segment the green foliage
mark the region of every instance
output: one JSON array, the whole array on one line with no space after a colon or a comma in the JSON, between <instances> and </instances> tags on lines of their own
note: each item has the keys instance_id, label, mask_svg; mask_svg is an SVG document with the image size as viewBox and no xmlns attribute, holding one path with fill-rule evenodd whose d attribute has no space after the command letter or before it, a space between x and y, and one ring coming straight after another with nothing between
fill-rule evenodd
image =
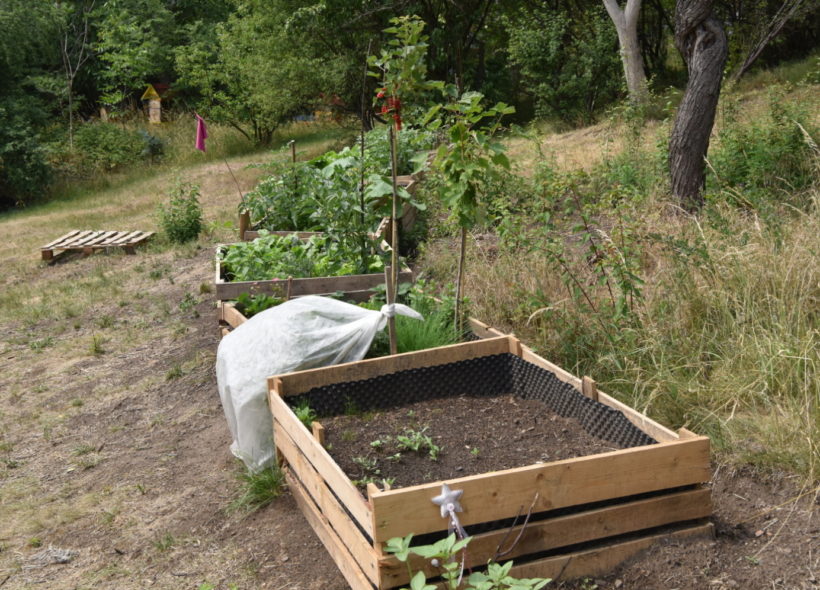
<instances>
[{"instance_id":1,"label":"green foliage","mask_svg":"<svg viewBox=\"0 0 820 590\"><path fill-rule=\"evenodd\" d=\"M739 120L739 106L730 100L724 105L724 125L720 133L718 146L710 152L709 157L713 172L712 184L727 190L723 195L743 208L765 209L767 200L782 200L800 196L800 192L813 182L813 154L801 127L812 137L818 133L804 107L784 102L783 90L775 88L771 91L768 109L764 116L749 122Z\"/></svg>"},{"instance_id":2,"label":"green foliage","mask_svg":"<svg viewBox=\"0 0 820 590\"><path fill-rule=\"evenodd\" d=\"M146 142L139 132L111 123L100 123L81 124L75 131L74 140L76 149L80 152L84 167L91 173L98 173L112 170L134 162L142 157L146 146Z\"/></svg>"},{"instance_id":3,"label":"green foliage","mask_svg":"<svg viewBox=\"0 0 820 590\"><path fill-rule=\"evenodd\" d=\"M46 161L45 153L37 139L31 116L26 115L29 108L22 98L5 99L0 95L0 209L28 202L41 195L48 185L52 177L52 172Z\"/></svg>"},{"instance_id":4,"label":"green foliage","mask_svg":"<svg viewBox=\"0 0 820 590\"><path fill-rule=\"evenodd\" d=\"M535 102L537 115L562 120L573 124L590 122L595 112L612 102L622 92L623 74L619 55L617 34L599 2L594 8L579 12L576 8L564 7L557 9L545 5L534 8L521 8L506 20L509 37L509 51L511 62L519 66Z\"/></svg>"},{"instance_id":5,"label":"green foliage","mask_svg":"<svg viewBox=\"0 0 820 590\"><path fill-rule=\"evenodd\" d=\"M468 537L460 540L453 533L433 544L413 547L411 546L413 534L403 538L391 538L385 545L385 550L394 555L401 562L406 563L411 581L409 590L434 590L437 586L428 584L422 570L413 574L409 563L410 555L415 555L438 564L445 586L449 590L540 590L552 580L539 578L515 578L509 575L513 562L507 562L503 565L492 562L488 563L486 572L474 572L465 579L462 578L461 554L465 553L472 538Z\"/></svg>"},{"instance_id":6,"label":"green foliage","mask_svg":"<svg viewBox=\"0 0 820 590\"><path fill-rule=\"evenodd\" d=\"M199 185L188 183L178 179L167 203L158 207L159 224L170 241L177 243L184 243L196 239L202 229L202 210L199 201Z\"/></svg>"},{"instance_id":7,"label":"green foliage","mask_svg":"<svg viewBox=\"0 0 820 590\"><path fill-rule=\"evenodd\" d=\"M94 22L97 34L95 49L98 59L106 65L99 71L100 87L103 93L101 99L105 104L116 106L123 102L132 92L143 89L153 75L169 71L171 64L172 34L174 25L172 14L161 0L109 0L97 6Z\"/></svg>"},{"instance_id":8,"label":"green foliage","mask_svg":"<svg viewBox=\"0 0 820 590\"><path fill-rule=\"evenodd\" d=\"M417 430L409 428L405 429L404 433L396 436L396 444L398 449L410 451L420 454L426 453L433 461L437 460L442 449L433 442L432 438L427 434L428 427L424 426L421 430Z\"/></svg>"},{"instance_id":9,"label":"green foliage","mask_svg":"<svg viewBox=\"0 0 820 590\"><path fill-rule=\"evenodd\" d=\"M367 259L367 267L360 266L357 251L345 250L342 245L326 236L316 236L304 241L299 240L295 235L283 236L268 234L263 229L259 238L251 242L243 242L228 246L220 253L225 269L232 281L268 280L276 278L285 279L290 276L297 277L341 276L362 273L380 272L383 268L383 261L376 255L370 255Z\"/></svg>"},{"instance_id":10,"label":"green foliage","mask_svg":"<svg viewBox=\"0 0 820 590\"><path fill-rule=\"evenodd\" d=\"M271 295L259 294L253 295L246 293L241 293L238 297L236 307L245 317L249 318L265 310L280 304L285 300Z\"/></svg>"},{"instance_id":11,"label":"green foliage","mask_svg":"<svg viewBox=\"0 0 820 590\"><path fill-rule=\"evenodd\" d=\"M233 510L252 512L268 505L284 492L285 484L284 472L275 465L254 473L247 471L242 471L236 476L241 486L239 495L231 503L229 507Z\"/></svg>"},{"instance_id":12,"label":"green foliage","mask_svg":"<svg viewBox=\"0 0 820 590\"><path fill-rule=\"evenodd\" d=\"M458 98L455 88L451 87L447 91L453 100L443 106L442 122L446 129L448 142L438 148L433 164L434 169L441 178L437 186L441 197L463 228L471 228L481 217L480 198L490 180L498 177L501 169L509 169L509 161L505 154L505 146L493 138L498 131L503 117L514 112L514 108L502 103L486 109L481 104L483 96L476 92L466 92Z\"/></svg>"},{"instance_id":13,"label":"green foliage","mask_svg":"<svg viewBox=\"0 0 820 590\"><path fill-rule=\"evenodd\" d=\"M317 419L317 414L315 410L311 408L307 400L302 400L293 410L296 416L306 428L310 429L313 422Z\"/></svg>"}]
</instances>

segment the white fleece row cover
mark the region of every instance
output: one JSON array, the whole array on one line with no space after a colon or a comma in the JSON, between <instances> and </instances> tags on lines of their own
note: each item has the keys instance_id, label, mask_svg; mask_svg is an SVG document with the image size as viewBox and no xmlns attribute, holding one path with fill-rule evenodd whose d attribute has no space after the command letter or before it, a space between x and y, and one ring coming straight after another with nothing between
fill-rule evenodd
<instances>
[{"instance_id":1,"label":"white fleece row cover","mask_svg":"<svg viewBox=\"0 0 820 590\"><path fill-rule=\"evenodd\" d=\"M274 463L274 449L271 416L267 402L267 377L275 375L358 360L365 356L377 332L385 327L388 317L398 314L422 320L422 316L407 306L399 304L383 306L379 312L329 298L313 295L291 300L255 315L223 338L218 347L216 366L218 390L233 441L230 448L233 454L244 462L250 471L257 472Z\"/></svg>"}]
</instances>

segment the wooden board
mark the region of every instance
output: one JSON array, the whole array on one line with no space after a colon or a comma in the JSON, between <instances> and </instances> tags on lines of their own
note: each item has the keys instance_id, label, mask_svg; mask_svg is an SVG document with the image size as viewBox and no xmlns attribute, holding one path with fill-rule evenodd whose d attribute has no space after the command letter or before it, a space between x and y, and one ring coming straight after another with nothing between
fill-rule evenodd
<instances>
[{"instance_id":1,"label":"wooden board","mask_svg":"<svg viewBox=\"0 0 820 590\"><path fill-rule=\"evenodd\" d=\"M282 236L286 236L296 234L300 240L306 240L314 236L319 236L323 235L323 232L286 231L269 231L268 234ZM242 241L252 241L260 236L259 230L251 230L249 229L244 231L241 237Z\"/></svg>"},{"instance_id":2,"label":"wooden board","mask_svg":"<svg viewBox=\"0 0 820 590\"><path fill-rule=\"evenodd\" d=\"M335 383L355 381L404 370L461 361L479 357L510 352L514 338L504 336L403 354L336 365L334 366L295 372L277 376L282 382L282 389L278 392L284 396L297 395L313 388ZM273 389L272 376L269 380L269 387Z\"/></svg>"},{"instance_id":3,"label":"wooden board","mask_svg":"<svg viewBox=\"0 0 820 590\"><path fill-rule=\"evenodd\" d=\"M622 562L657 543L677 539L692 537L710 537L714 535L714 526L710 523L703 523L628 541L617 542L590 549L513 566L509 575L519 578L538 577L547 577L557 581L604 574L609 572Z\"/></svg>"},{"instance_id":4,"label":"wooden board","mask_svg":"<svg viewBox=\"0 0 820 590\"><path fill-rule=\"evenodd\" d=\"M350 293L368 291L384 283L383 274L379 273L330 277L292 278L290 292L292 297L312 295L332 294L338 292ZM217 255L215 282L216 300L228 300L237 299L241 293L273 295L279 297L286 297L288 288L288 279L276 279L253 281L228 282L224 280L221 268L221 262ZM412 270L406 269L399 274L399 281L404 282L412 282L414 278ZM222 247L218 245L217 252Z\"/></svg>"},{"instance_id":5,"label":"wooden board","mask_svg":"<svg viewBox=\"0 0 820 590\"><path fill-rule=\"evenodd\" d=\"M284 429L278 429L275 436L276 445L287 461L289 470L298 478L304 490L308 492L313 502L356 561L357 565L374 584L378 583L378 569L375 551L347 514L334 495L328 488L320 475L298 449L295 443Z\"/></svg>"},{"instance_id":6,"label":"wooden board","mask_svg":"<svg viewBox=\"0 0 820 590\"><path fill-rule=\"evenodd\" d=\"M286 478L291 492L303 514L334 561L352 590L372 590L373 586L358 566L343 542L338 536L330 524L312 501L298 480L286 468Z\"/></svg>"},{"instance_id":7,"label":"wooden board","mask_svg":"<svg viewBox=\"0 0 820 590\"><path fill-rule=\"evenodd\" d=\"M467 525L512 517L532 504L536 491L539 495L534 505L534 512L544 511L710 481L711 474L708 437L697 438L619 450L595 455L446 480L450 488L463 490L461 501L465 509L459 516L462 524ZM371 499L376 521L374 539L380 542L412 532L417 535L444 529L447 525L431 499L440 493L442 481L376 493Z\"/></svg>"},{"instance_id":8,"label":"wooden board","mask_svg":"<svg viewBox=\"0 0 820 590\"><path fill-rule=\"evenodd\" d=\"M369 537L373 537L372 516L369 505L363 496L323 447L322 448L276 392L270 392L269 397L270 406L273 417L274 442L286 460L296 459L292 453L288 456L289 449L279 447L278 439L285 434L291 439L316 471L329 486Z\"/></svg>"},{"instance_id":9,"label":"wooden board","mask_svg":"<svg viewBox=\"0 0 820 590\"><path fill-rule=\"evenodd\" d=\"M72 251L80 252L84 255L89 255L96 251L114 247L122 247L126 253L131 254L135 253L134 248L143 243L153 236L155 232L133 231L128 232L112 231L74 230L45 245L40 248L42 259L48 261L55 260L55 250L63 250L58 256Z\"/></svg>"},{"instance_id":10,"label":"wooden board","mask_svg":"<svg viewBox=\"0 0 820 590\"><path fill-rule=\"evenodd\" d=\"M499 546L503 543L502 551L508 549L523 530L520 540L510 552L499 558L501 563L518 557L569 546L680 522L705 518L711 514L711 491L707 488L702 487L695 489L591 510L518 526L511 529L502 529L474 536L469 546L467 567L481 567L498 552ZM387 556L381 560L382 588L388 588L409 582L406 565L393 556ZM436 575L436 570L425 560L414 556L410 562L412 571L423 570L428 577Z\"/></svg>"}]
</instances>

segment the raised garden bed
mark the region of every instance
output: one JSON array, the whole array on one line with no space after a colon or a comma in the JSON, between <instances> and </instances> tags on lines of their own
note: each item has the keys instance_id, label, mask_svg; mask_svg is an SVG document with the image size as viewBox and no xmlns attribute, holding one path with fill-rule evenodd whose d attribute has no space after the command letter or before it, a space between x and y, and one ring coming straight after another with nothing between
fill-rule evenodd
<instances>
[{"instance_id":1,"label":"raised garden bed","mask_svg":"<svg viewBox=\"0 0 820 590\"><path fill-rule=\"evenodd\" d=\"M538 356L513 337L498 337L452 346L270 377L269 396L277 451L285 464L289 486L301 509L353 589L391 588L409 582L406 567L384 551L384 542L413 533L420 544L446 536L447 521L432 500L446 482L453 490L462 490L460 521L474 537L468 549L468 567L481 567L503 547L514 546L501 560L515 559L512 576L570 578L601 573L661 538L711 533L709 489L702 484L710 480L709 439L683 430L675 433L596 389L590 380L581 380ZM621 449L538 463L463 476L457 472L446 478L395 489L382 489L369 482L364 496L323 446L327 429L315 421L312 433L297 418L292 408L305 403L324 416L341 415L350 407L366 412L402 406L410 410L415 402L466 396L487 399L508 393L521 400L538 400L563 419L576 420L587 433ZM437 571L428 563L416 559L411 567L435 578ZM526 524L521 523L528 511L532 516Z\"/></svg>"},{"instance_id":2,"label":"raised garden bed","mask_svg":"<svg viewBox=\"0 0 820 590\"><path fill-rule=\"evenodd\" d=\"M374 287L383 284L385 279L383 273L360 274L354 275L282 279L275 279L251 281L232 281L228 280L220 254L221 249L228 246L219 244L216 248L215 265L215 296L218 301L236 300L242 292L252 295L262 294L283 298L296 297L306 295L321 295L341 293L353 298L360 296L366 298ZM404 269L399 275L399 282L412 282L414 273L409 269Z\"/></svg>"}]
</instances>

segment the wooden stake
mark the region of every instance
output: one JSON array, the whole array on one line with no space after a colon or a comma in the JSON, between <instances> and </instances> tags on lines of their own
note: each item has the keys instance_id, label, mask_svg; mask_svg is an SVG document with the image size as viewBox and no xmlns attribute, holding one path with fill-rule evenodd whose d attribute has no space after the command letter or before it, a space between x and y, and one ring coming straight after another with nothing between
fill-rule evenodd
<instances>
[{"instance_id":1,"label":"wooden stake","mask_svg":"<svg viewBox=\"0 0 820 590\"><path fill-rule=\"evenodd\" d=\"M312 433L317 442L323 447L325 446L325 429L322 424L314 420L311 425Z\"/></svg>"},{"instance_id":2,"label":"wooden stake","mask_svg":"<svg viewBox=\"0 0 820 590\"><path fill-rule=\"evenodd\" d=\"M294 187L294 199L296 199L298 195L298 179L296 173L296 143L294 139L290 141L292 160L292 168Z\"/></svg>"},{"instance_id":3,"label":"wooden stake","mask_svg":"<svg viewBox=\"0 0 820 590\"><path fill-rule=\"evenodd\" d=\"M247 210L240 213L239 222L239 237L240 241L245 241L245 232L249 229L250 225L250 214Z\"/></svg>"},{"instance_id":4,"label":"wooden stake","mask_svg":"<svg viewBox=\"0 0 820 590\"><path fill-rule=\"evenodd\" d=\"M293 276L289 276L287 280L287 282L286 301L290 301L292 294Z\"/></svg>"},{"instance_id":5,"label":"wooden stake","mask_svg":"<svg viewBox=\"0 0 820 590\"><path fill-rule=\"evenodd\" d=\"M599 397L596 383L593 379L588 376L582 376L582 393L587 397L595 401L599 401Z\"/></svg>"},{"instance_id":6,"label":"wooden stake","mask_svg":"<svg viewBox=\"0 0 820 590\"><path fill-rule=\"evenodd\" d=\"M392 266L387 266L385 269L385 276L387 295L387 303L391 304L395 303L395 295L396 291L393 282ZM388 320L388 328L390 347L390 354L393 355L397 354L397 337L394 317L390 317Z\"/></svg>"}]
</instances>

